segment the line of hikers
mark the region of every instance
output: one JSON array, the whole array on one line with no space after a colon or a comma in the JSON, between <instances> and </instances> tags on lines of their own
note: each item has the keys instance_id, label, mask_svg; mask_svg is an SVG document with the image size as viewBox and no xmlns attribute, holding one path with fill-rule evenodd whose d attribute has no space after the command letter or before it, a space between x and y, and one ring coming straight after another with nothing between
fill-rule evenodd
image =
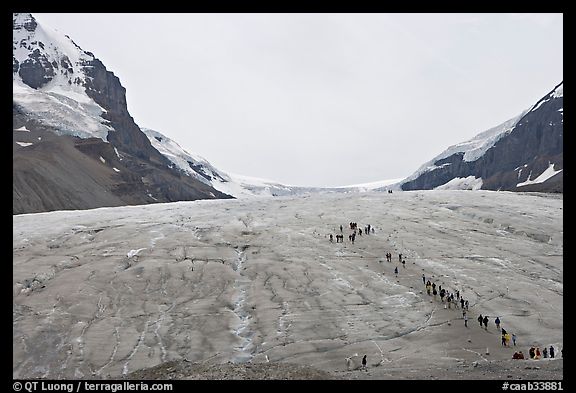
<instances>
[{"instance_id":1,"label":"line of hikers","mask_svg":"<svg viewBox=\"0 0 576 393\"><path fill-rule=\"evenodd\" d=\"M349 240L353 245L356 239L356 234L362 237L363 231L361 228L358 228L358 224L354 222L349 222L349 228L353 231L348 237ZM330 242L334 242L334 238L336 238L336 243L344 243L343 227L341 224L339 227L341 234L337 234L334 236L333 234L329 234L329 238ZM375 232L374 228L369 224L364 227L364 234L368 235L370 233L374 234Z\"/></svg>"},{"instance_id":2,"label":"line of hikers","mask_svg":"<svg viewBox=\"0 0 576 393\"><path fill-rule=\"evenodd\" d=\"M467 312L469 309L469 301L464 299L459 290L451 292L431 281L426 279L425 274L422 274L422 280L427 292L428 296L433 296L436 300L438 295L442 303L447 299L443 309L450 309L453 304L455 309L461 308L465 327L468 327L468 319ZM501 318L497 316L494 321L496 327L501 333L501 345L506 347L510 346L510 341L515 347L517 338L515 333L510 334L503 328L501 328ZM530 359L539 359L543 356L545 358L554 358L555 354L555 349L551 344L549 352L546 346L541 354L539 347L534 347L530 348L529 353ZM355 240L357 231L359 235L362 235L362 229L358 228L358 224L354 222L349 222L349 228L353 231L349 236L349 240L353 245ZM487 330L489 321L489 316L480 314L477 319L480 326ZM364 229L364 234L374 233L374 229L369 223ZM512 359L524 359L524 354L520 351L514 353ZM336 234L336 243L343 243L344 234ZM392 262L392 253L386 252L386 258L387 262ZM398 257L405 269L405 260L399 252ZM398 267L396 266L394 270L396 277L398 276ZM333 242L333 235L329 234L330 242ZM341 233L343 232L343 227L341 224L339 228ZM562 355L564 350L561 350Z\"/></svg>"},{"instance_id":3,"label":"line of hikers","mask_svg":"<svg viewBox=\"0 0 576 393\"><path fill-rule=\"evenodd\" d=\"M537 360L543 358L555 358L555 348L550 344L549 350L545 346L541 354L539 347L531 347L529 350L529 358ZM525 359L524 355L522 351L518 351L513 354L512 359ZM563 358L563 348L561 352Z\"/></svg>"},{"instance_id":4,"label":"line of hikers","mask_svg":"<svg viewBox=\"0 0 576 393\"><path fill-rule=\"evenodd\" d=\"M440 286L430 282L430 280L426 280L425 274L422 274L422 279L428 295L433 295L435 299L438 294L443 303L445 297L447 303L444 308L449 308L452 303L458 308L458 301L454 302L454 294L459 301L462 311L465 328L468 327L468 318L467 313L469 306L469 301L460 296L460 291L450 293ZM494 320L497 329L501 334L501 345L507 348L511 344L516 347L517 338L515 333L509 334L501 325L501 321L498 315ZM531 347L529 351L529 359L551 358L555 357L555 348L551 345L549 350L545 347L541 354L539 347ZM489 316L480 314L477 319L480 326L487 330L489 321ZM524 355L522 351L514 352L513 359L524 359ZM563 356L563 348L561 352ZM395 271L397 274L397 267Z\"/></svg>"}]
</instances>

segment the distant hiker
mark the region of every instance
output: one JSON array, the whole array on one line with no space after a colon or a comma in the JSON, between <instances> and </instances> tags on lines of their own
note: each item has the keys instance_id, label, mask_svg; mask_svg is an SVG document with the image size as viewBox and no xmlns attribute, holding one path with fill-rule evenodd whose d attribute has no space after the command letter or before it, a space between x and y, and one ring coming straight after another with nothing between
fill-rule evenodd
<instances>
[{"instance_id":1,"label":"distant hiker","mask_svg":"<svg viewBox=\"0 0 576 393\"><path fill-rule=\"evenodd\" d=\"M331 234L329 235L330 241L331 242L333 242L333 235Z\"/></svg>"},{"instance_id":2,"label":"distant hiker","mask_svg":"<svg viewBox=\"0 0 576 393\"><path fill-rule=\"evenodd\" d=\"M464 311L464 304L465 302L463 298L460 298L461 307Z\"/></svg>"},{"instance_id":3,"label":"distant hiker","mask_svg":"<svg viewBox=\"0 0 576 393\"><path fill-rule=\"evenodd\" d=\"M501 337L501 344L502 346L506 346L506 338L505 334L502 334Z\"/></svg>"},{"instance_id":4,"label":"distant hiker","mask_svg":"<svg viewBox=\"0 0 576 393\"><path fill-rule=\"evenodd\" d=\"M394 272L397 278L398 272L398 268L396 265Z\"/></svg>"},{"instance_id":5,"label":"distant hiker","mask_svg":"<svg viewBox=\"0 0 576 393\"><path fill-rule=\"evenodd\" d=\"M516 346L516 336L514 332L512 335L512 337L513 345Z\"/></svg>"},{"instance_id":6,"label":"distant hiker","mask_svg":"<svg viewBox=\"0 0 576 393\"><path fill-rule=\"evenodd\" d=\"M437 291L434 287L433 289L433 295L436 299Z\"/></svg>"},{"instance_id":7,"label":"distant hiker","mask_svg":"<svg viewBox=\"0 0 576 393\"><path fill-rule=\"evenodd\" d=\"M518 359L525 359L524 355L522 351L519 351L518 354Z\"/></svg>"},{"instance_id":8,"label":"distant hiker","mask_svg":"<svg viewBox=\"0 0 576 393\"><path fill-rule=\"evenodd\" d=\"M436 284L434 283L432 283L432 288L435 289L436 288Z\"/></svg>"},{"instance_id":9,"label":"distant hiker","mask_svg":"<svg viewBox=\"0 0 576 393\"><path fill-rule=\"evenodd\" d=\"M467 322L468 322L468 318L467 315L464 314L464 323L465 327L468 327Z\"/></svg>"},{"instance_id":10,"label":"distant hiker","mask_svg":"<svg viewBox=\"0 0 576 393\"><path fill-rule=\"evenodd\" d=\"M444 289L440 289L440 294L441 300L443 303L444 299L443 301L445 295L445 291Z\"/></svg>"},{"instance_id":11,"label":"distant hiker","mask_svg":"<svg viewBox=\"0 0 576 393\"><path fill-rule=\"evenodd\" d=\"M402 254L399 254L399 261L402 262Z\"/></svg>"},{"instance_id":12,"label":"distant hiker","mask_svg":"<svg viewBox=\"0 0 576 393\"><path fill-rule=\"evenodd\" d=\"M462 314L464 318L467 314L466 311L467 310L462 310Z\"/></svg>"},{"instance_id":13,"label":"distant hiker","mask_svg":"<svg viewBox=\"0 0 576 393\"><path fill-rule=\"evenodd\" d=\"M340 226L340 232L344 231L343 230L343 228L341 224Z\"/></svg>"},{"instance_id":14,"label":"distant hiker","mask_svg":"<svg viewBox=\"0 0 576 393\"><path fill-rule=\"evenodd\" d=\"M541 354L539 346L538 348L537 346L535 350L535 354L534 358L536 359L540 359L541 358Z\"/></svg>"},{"instance_id":15,"label":"distant hiker","mask_svg":"<svg viewBox=\"0 0 576 393\"><path fill-rule=\"evenodd\" d=\"M533 347L532 346L529 350L529 355L530 359L533 359L535 356L535 348Z\"/></svg>"},{"instance_id":16,"label":"distant hiker","mask_svg":"<svg viewBox=\"0 0 576 393\"><path fill-rule=\"evenodd\" d=\"M402 262L403 267L405 268L405 259L403 259Z\"/></svg>"},{"instance_id":17,"label":"distant hiker","mask_svg":"<svg viewBox=\"0 0 576 393\"><path fill-rule=\"evenodd\" d=\"M362 368L366 368L367 360L367 355L364 355L363 359L362 360Z\"/></svg>"},{"instance_id":18,"label":"distant hiker","mask_svg":"<svg viewBox=\"0 0 576 393\"><path fill-rule=\"evenodd\" d=\"M360 237L362 234L362 229L360 228L358 230L359 232Z\"/></svg>"},{"instance_id":19,"label":"distant hiker","mask_svg":"<svg viewBox=\"0 0 576 393\"><path fill-rule=\"evenodd\" d=\"M542 352L543 358L548 358L548 351L546 347L545 346Z\"/></svg>"},{"instance_id":20,"label":"distant hiker","mask_svg":"<svg viewBox=\"0 0 576 393\"><path fill-rule=\"evenodd\" d=\"M460 293L458 289L456 292L456 296L459 301L460 298Z\"/></svg>"},{"instance_id":21,"label":"distant hiker","mask_svg":"<svg viewBox=\"0 0 576 393\"><path fill-rule=\"evenodd\" d=\"M425 276L426 275L422 274L422 279L424 284L426 284L426 281Z\"/></svg>"},{"instance_id":22,"label":"distant hiker","mask_svg":"<svg viewBox=\"0 0 576 393\"><path fill-rule=\"evenodd\" d=\"M478 318L477 319L480 325L481 328L482 326L483 318L484 317L480 314Z\"/></svg>"},{"instance_id":23,"label":"distant hiker","mask_svg":"<svg viewBox=\"0 0 576 393\"><path fill-rule=\"evenodd\" d=\"M371 229L372 234L374 234L375 231L373 227Z\"/></svg>"},{"instance_id":24,"label":"distant hiker","mask_svg":"<svg viewBox=\"0 0 576 393\"><path fill-rule=\"evenodd\" d=\"M487 316L484 316L483 322L485 327L485 330L487 330L487 327L489 320Z\"/></svg>"},{"instance_id":25,"label":"distant hiker","mask_svg":"<svg viewBox=\"0 0 576 393\"><path fill-rule=\"evenodd\" d=\"M499 317L496 317L495 322L496 327L499 331L500 329L500 321Z\"/></svg>"},{"instance_id":26,"label":"distant hiker","mask_svg":"<svg viewBox=\"0 0 576 393\"><path fill-rule=\"evenodd\" d=\"M468 311L469 308L469 302L467 299L465 302L465 306Z\"/></svg>"},{"instance_id":27,"label":"distant hiker","mask_svg":"<svg viewBox=\"0 0 576 393\"><path fill-rule=\"evenodd\" d=\"M507 333L507 332L503 327L501 330L501 334L506 335Z\"/></svg>"},{"instance_id":28,"label":"distant hiker","mask_svg":"<svg viewBox=\"0 0 576 393\"><path fill-rule=\"evenodd\" d=\"M551 344L549 352L550 354L550 358L554 358L555 356L555 350L553 346Z\"/></svg>"}]
</instances>

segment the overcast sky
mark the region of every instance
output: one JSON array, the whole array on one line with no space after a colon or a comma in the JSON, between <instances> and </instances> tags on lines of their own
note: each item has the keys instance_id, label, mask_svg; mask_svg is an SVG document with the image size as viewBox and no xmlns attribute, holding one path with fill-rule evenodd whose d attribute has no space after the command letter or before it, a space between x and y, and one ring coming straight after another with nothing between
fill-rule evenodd
<instances>
[{"instance_id":1,"label":"overcast sky","mask_svg":"<svg viewBox=\"0 0 576 393\"><path fill-rule=\"evenodd\" d=\"M157 130L180 144L188 152L202 156L225 172L270 179L286 184L308 186L337 186L406 177L451 145L460 143L521 113L563 80L563 14L307 14L303 13L283 14L76 14L60 14L33 14L40 23L69 36L83 49L91 52L120 79L127 92L128 109L138 126Z\"/></svg>"}]
</instances>

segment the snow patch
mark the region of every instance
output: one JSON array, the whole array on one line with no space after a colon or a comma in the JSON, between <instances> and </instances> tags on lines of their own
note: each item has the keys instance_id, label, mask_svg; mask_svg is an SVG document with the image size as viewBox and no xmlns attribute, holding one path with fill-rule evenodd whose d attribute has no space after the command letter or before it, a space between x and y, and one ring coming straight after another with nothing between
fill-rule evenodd
<instances>
[{"instance_id":1,"label":"snow patch","mask_svg":"<svg viewBox=\"0 0 576 393\"><path fill-rule=\"evenodd\" d=\"M474 176L469 176L464 178L455 178L440 186L433 188L436 190L477 190L481 189L483 183L482 178L477 178Z\"/></svg>"},{"instance_id":2,"label":"snow patch","mask_svg":"<svg viewBox=\"0 0 576 393\"><path fill-rule=\"evenodd\" d=\"M131 250L127 253L127 257L130 258L134 257L135 256L141 251L147 249L145 248L141 248L136 250Z\"/></svg>"},{"instance_id":3,"label":"snow patch","mask_svg":"<svg viewBox=\"0 0 576 393\"><path fill-rule=\"evenodd\" d=\"M549 167L536 178L537 179L532 180L530 179L531 175L532 174L529 175L527 180L521 183L519 183L515 186L518 187L526 185L535 184L544 182L558 173L562 171L562 169L558 170L554 170L554 165L553 163L549 163Z\"/></svg>"}]
</instances>

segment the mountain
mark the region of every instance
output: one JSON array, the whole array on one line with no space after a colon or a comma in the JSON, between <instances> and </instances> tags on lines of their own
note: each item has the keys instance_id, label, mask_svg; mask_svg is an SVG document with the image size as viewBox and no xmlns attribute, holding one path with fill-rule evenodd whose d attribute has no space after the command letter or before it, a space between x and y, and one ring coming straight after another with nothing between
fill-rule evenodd
<instances>
[{"instance_id":1,"label":"mountain","mask_svg":"<svg viewBox=\"0 0 576 393\"><path fill-rule=\"evenodd\" d=\"M531 107L515 117L491 129L481 133L470 140L450 147L436 157L422 165L416 172L394 186L403 190L446 189L477 189L519 191L563 192L563 81Z\"/></svg>"},{"instance_id":2,"label":"mountain","mask_svg":"<svg viewBox=\"0 0 576 393\"><path fill-rule=\"evenodd\" d=\"M217 190L196 176L186 176L168 159L156 149L128 112L125 89L118 78L111 72L90 52L83 50L67 36L40 25L30 13L14 13L13 18L13 214L65 210L203 199L233 198L227 194Z\"/></svg>"},{"instance_id":3,"label":"mountain","mask_svg":"<svg viewBox=\"0 0 576 393\"><path fill-rule=\"evenodd\" d=\"M401 179L386 180L378 182L337 187L312 187L287 185L271 180L223 172L217 169L204 158L196 154L192 154L183 149L177 142L157 131L145 128L141 129L149 139L153 147L168 159L183 175L192 177L214 188L223 193L239 198L278 196L290 196L305 195L313 193L358 192L364 192L396 182Z\"/></svg>"}]
</instances>

